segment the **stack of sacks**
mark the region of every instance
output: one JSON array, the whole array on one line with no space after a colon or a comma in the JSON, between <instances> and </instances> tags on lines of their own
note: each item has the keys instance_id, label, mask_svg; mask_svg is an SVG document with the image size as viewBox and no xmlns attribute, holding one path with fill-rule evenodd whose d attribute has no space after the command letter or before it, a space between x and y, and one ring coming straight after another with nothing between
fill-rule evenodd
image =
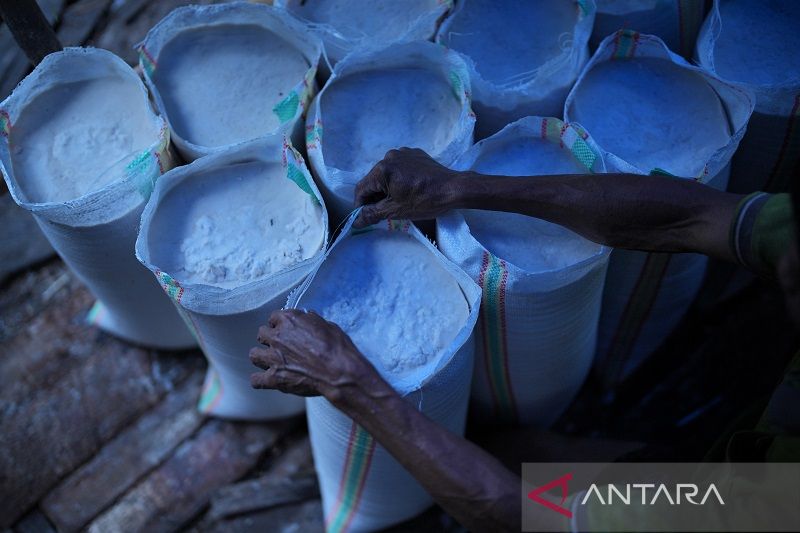
<instances>
[{"instance_id":1,"label":"stack of sacks","mask_svg":"<svg viewBox=\"0 0 800 533\"><path fill-rule=\"evenodd\" d=\"M135 261L133 250L139 218L158 177L173 165L169 147L169 133L163 121L152 112L145 89L136 73L118 57L104 50L69 48L46 57L0 106L0 165L12 196L21 207L33 213L44 234L65 262L99 300L88 316L90 321L120 338L147 346L173 349L194 346L194 340L175 310L144 268Z\"/></svg>"},{"instance_id":2,"label":"stack of sacks","mask_svg":"<svg viewBox=\"0 0 800 533\"><path fill-rule=\"evenodd\" d=\"M690 65L669 51L660 38L629 31L621 31L605 39L566 100L564 115L567 121L577 121L588 129L602 150L608 171L667 174L698 181L721 190L727 186L731 159L743 135L754 104L751 93L721 81L706 71ZM698 254L660 254L615 250L610 259L599 332L597 366L606 386L610 388L629 374L661 344L685 314L701 285L708 259Z\"/></svg>"},{"instance_id":3,"label":"stack of sacks","mask_svg":"<svg viewBox=\"0 0 800 533\"><path fill-rule=\"evenodd\" d=\"M728 190L739 193L748 193L759 190L776 191L788 191L791 178L796 179L800 160L800 28L800 3L795 0L716 0L697 42L697 55L701 65L724 79L745 86L756 94L756 107L740 146L732 162L731 177Z\"/></svg>"},{"instance_id":4,"label":"stack of sacks","mask_svg":"<svg viewBox=\"0 0 800 533\"><path fill-rule=\"evenodd\" d=\"M698 34L707 10L705 0L596 0L597 12L590 43L594 50L603 39L621 29L627 29L657 36L662 39L671 50L687 59L692 57Z\"/></svg>"},{"instance_id":5,"label":"stack of sacks","mask_svg":"<svg viewBox=\"0 0 800 533\"><path fill-rule=\"evenodd\" d=\"M149 31L145 39L138 47L141 67L159 110L170 126L174 142L181 155L188 161L241 142L276 133L291 135L296 144L301 143L304 112L315 91L315 75L321 55L321 43L305 26L282 10L243 1L219 5L182 7L174 10Z\"/></svg>"},{"instance_id":6,"label":"stack of sacks","mask_svg":"<svg viewBox=\"0 0 800 533\"><path fill-rule=\"evenodd\" d=\"M330 74L330 69L350 52L383 48L394 43L431 39L435 34L438 22L451 8L452 0L371 0L367 2L360 0L276 0L275 5L285 9L303 21L318 34L324 44L327 62L322 64L320 70L325 80Z\"/></svg>"},{"instance_id":7,"label":"stack of sacks","mask_svg":"<svg viewBox=\"0 0 800 533\"><path fill-rule=\"evenodd\" d=\"M498 2L491 0L460 0L452 15L445 20L437 35L438 42L463 54L470 69L470 77L474 94L474 106L478 120L476 131L478 139L493 134L512 121L529 115L560 116L566 96L589 57L588 42L595 14L594 0L539 0L535 2Z\"/></svg>"},{"instance_id":8,"label":"stack of sacks","mask_svg":"<svg viewBox=\"0 0 800 533\"><path fill-rule=\"evenodd\" d=\"M306 145L311 168L325 198L334 227L344 220L353 208L355 184L390 150L404 146L423 149L442 164L449 165L472 144L474 117L470 107L469 80L464 63L456 53L431 43L416 42L394 45L379 51L364 53L353 53L337 65L330 79L314 101L307 118Z\"/></svg>"},{"instance_id":9,"label":"stack of sacks","mask_svg":"<svg viewBox=\"0 0 800 533\"><path fill-rule=\"evenodd\" d=\"M437 242L444 255L467 272L483 291L481 313L476 334L475 375L472 394L475 410L485 418L498 422L543 426L551 425L571 402L589 372L595 353L601 300L610 250L587 240L560 226L528 216L512 213L464 210L451 212L437 219ZM456 161L454 168L492 175L523 176L543 174L572 174L604 171L603 161L594 143L579 126L566 124L555 118L529 117L511 124L493 136L478 143Z\"/></svg>"},{"instance_id":10,"label":"stack of sacks","mask_svg":"<svg viewBox=\"0 0 800 533\"><path fill-rule=\"evenodd\" d=\"M264 323L271 312L282 307L289 292L304 279L323 252L327 237L327 216L319 194L299 154L279 137L275 136L243 144L199 159L192 164L172 170L160 180L143 214L135 255L151 270L191 325L209 362L209 369L199 406L200 411L218 416L239 419L264 420L301 413L305 404L302 398L273 391L256 391L250 387L249 377L254 369L247 356L259 326Z\"/></svg>"},{"instance_id":11,"label":"stack of sacks","mask_svg":"<svg viewBox=\"0 0 800 533\"><path fill-rule=\"evenodd\" d=\"M288 307L313 310L341 327L382 376L409 402L432 420L456 434L463 434L473 365L473 347L471 332L477 320L481 291L466 274L446 259L407 221L389 221L361 230L351 230L353 216L319 266L289 299ZM328 531L373 531L410 519L432 504L431 497L398 462L363 429L321 396L307 399L307 412L310 437Z\"/></svg>"}]
</instances>

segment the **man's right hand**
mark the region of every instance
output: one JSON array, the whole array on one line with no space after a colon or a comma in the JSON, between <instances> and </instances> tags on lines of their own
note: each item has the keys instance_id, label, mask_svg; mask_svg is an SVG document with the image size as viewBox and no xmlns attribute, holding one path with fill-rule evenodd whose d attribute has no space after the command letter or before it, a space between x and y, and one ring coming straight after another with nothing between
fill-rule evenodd
<instances>
[{"instance_id":1,"label":"man's right hand","mask_svg":"<svg viewBox=\"0 0 800 533\"><path fill-rule=\"evenodd\" d=\"M459 173L442 166L421 149L401 148L396 150L390 150L357 185L355 191L355 202L357 207L364 206L354 224L359 229L386 219L399 219L422 220L435 218L453 207L458 189Z\"/></svg>"}]
</instances>

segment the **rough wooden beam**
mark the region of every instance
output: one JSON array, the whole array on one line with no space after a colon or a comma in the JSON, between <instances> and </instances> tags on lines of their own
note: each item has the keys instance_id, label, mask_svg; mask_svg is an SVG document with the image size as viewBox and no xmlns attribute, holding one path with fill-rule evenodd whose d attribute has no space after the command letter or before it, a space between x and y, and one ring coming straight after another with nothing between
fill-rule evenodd
<instances>
[{"instance_id":1,"label":"rough wooden beam","mask_svg":"<svg viewBox=\"0 0 800 533\"><path fill-rule=\"evenodd\" d=\"M0 15L12 34L19 47L23 50L31 64L36 65L47 55L62 49L57 37L47 18L38 5L35 0L0 0Z\"/></svg>"},{"instance_id":2,"label":"rough wooden beam","mask_svg":"<svg viewBox=\"0 0 800 533\"><path fill-rule=\"evenodd\" d=\"M13 528L14 533L56 533L55 529L44 514L39 509L35 509L19 521Z\"/></svg>"},{"instance_id":3,"label":"rough wooden beam","mask_svg":"<svg viewBox=\"0 0 800 533\"><path fill-rule=\"evenodd\" d=\"M154 533L176 530L200 512L207 504L212 493L220 487L237 480L253 468L266 451L270 449L278 439L291 430L293 423L259 424L236 423L220 420L212 420L206 424L194 438L183 443L170 458L146 477L115 505L91 523L88 528L88 532L99 533L110 531L145 532Z\"/></svg>"},{"instance_id":4,"label":"rough wooden beam","mask_svg":"<svg viewBox=\"0 0 800 533\"><path fill-rule=\"evenodd\" d=\"M264 512L249 514L229 520L224 520L212 525L208 530L217 533L249 533L263 531L321 532L325 530L321 500L315 499L300 504L280 506Z\"/></svg>"},{"instance_id":5,"label":"rough wooden beam","mask_svg":"<svg viewBox=\"0 0 800 533\"><path fill-rule=\"evenodd\" d=\"M10 524L36 502L62 477L90 458L100 447L140 414L156 404L173 384L154 374L151 353L115 342L96 345L96 351L89 356L84 364L61 376L54 387L32 391L31 397L9 401L4 397L0 398L0 480L0 526ZM177 374L174 378L181 381L188 376Z\"/></svg>"},{"instance_id":6,"label":"rough wooden beam","mask_svg":"<svg viewBox=\"0 0 800 533\"><path fill-rule=\"evenodd\" d=\"M195 406L203 377L198 372L165 399L162 403L139 419L102 448L89 462L70 475L46 496L40 506L61 532L77 531L107 507L144 475L158 465L202 424L203 416L198 413Z\"/></svg>"},{"instance_id":7,"label":"rough wooden beam","mask_svg":"<svg viewBox=\"0 0 800 533\"><path fill-rule=\"evenodd\" d=\"M319 490L313 465L308 439L304 438L287 449L278 456L271 469L264 476L223 487L213 495L207 519L212 520L257 511L262 511L278 506L302 502L319 497Z\"/></svg>"}]
</instances>

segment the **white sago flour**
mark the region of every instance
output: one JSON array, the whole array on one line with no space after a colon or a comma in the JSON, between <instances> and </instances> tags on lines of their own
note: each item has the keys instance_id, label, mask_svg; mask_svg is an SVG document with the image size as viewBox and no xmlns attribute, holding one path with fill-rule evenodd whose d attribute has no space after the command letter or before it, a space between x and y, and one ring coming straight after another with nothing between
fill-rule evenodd
<instances>
[{"instance_id":1,"label":"white sago flour","mask_svg":"<svg viewBox=\"0 0 800 533\"><path fill-rule=\"evenodd\" d=\"M561 226L539 219L521 214L478 210L464 210L463 215L473 237L491 253L528 272L542 272L561 269L580 262L599 253L602 247ZM586 174L586 169L577 162L568 149L547 141L528 138L515 138L498 146L494 146L479 156L472 169L483 174L514 176L533 176L547 174Z\"/></svg>"},{"instance_id":2,"label":"white sago flour","mask_svg":"<svg viewBox=\"0 0 800 533\"><path fill-rule=\"evenodd\" d=\"M272 275L313 256L322 246L324 235L321 207L287 178L280 164L248 162L208 171L183 182L165 196L160 211L164 214L155 219L153 235L159 237L150 243L154 251L154 258L165 270L182 282L199 283L226 288L231 288Z\"/></svg>"},{"instance_id":3,"label":"white sago flour","mask_svg":"<svg viewBox=\"0 0 800 533\"><path fill-rule=\"evenodd\" d=\"M535 70L551 59L560 55L569 47L578 15L575 2L556 1L515 2L513 6L494 0L470 0L454 14L448 34L443 37L451 48L466 55L475 62L475 68L482 78L496 85L519 85L534 78Z\"/></svg>"},{"instance_id":4,"label":"white sago flour","mask_svg":"<svg viewBox=\"0 0 800 533\"><path fill-rule=\"evenodd\" d=\"M725 79L756 85L777 85L800 79L800 2L793 0L729 0L720 2L720 12L722 27L714 47L714 67L718 74Z\"/></svg>"},{"instance_id":5,"label":"white sago flour","mask_svg":"<svg viewBox=\"0 0 800 533\"><path fill-rule=\"evenodd\" d=\"M379 37L385 42L402 37L421 16L437 9L440 0L404 0L400 3L396 0L372 0L366 3L361 0L306 0L302 1L292 0L289 4L292 13L310 22L329 26L346 38L355 40L362 39L370 40ZM392 21L391 25L385 22Z\"/></svg>"},{"instance_id":6,"label":"white sago flour","mask_svg":"<svg viewBox=\"0 0 800 533\"><path fill-rule=\"evenodd\" d=\"M457 282L424 245L403 232L374 231L342 240L321 267L308 291L300 301L300 307L317 312L326 319L339 325L385 378L390 381L404 377L419 367L434 361L453 341L465 323L469 313L468 304Z\"/></svg>"},{"instance_id":7,"label":"white sago flour","mask_svg":"<svg viewBox=\"0 0 800 533\"><path fill-rule=\"evenodd\" d=\"M23 110L15 121L10 138L12 164L19 183L30 202L65 202L98 190L113 181L120 174L107 171L117 163L134 157L147 148L158 138L159 131L150 116L140 87L128 80L109 76L53 86L38 94Z\"/></svg>"},{"instance_id":8,"label":"white sago flour","mask_svg":"<svg viewBox=\"0 0 800 533\"><path fill-rule=\"evenodd\" d=\"M695 177L701 174L706 163L717 150L727 145L730 139L730 128L728 119L719 97L701 75L660 58L641 57L632 59L600 62L589 70L575 92L569 118L585 127L601 147L645 172L658 168L680 177Z\"/></svg>"},{"instance_id":9,"label":"white sago flour","mask_svg":"<svg viewBox=\"0 0 800 533\"><path fill-rule=\"evenodd\" d=\"M430 70L410 68L364 71L336 79L321 95L324 127L323 157L327 166L357 173L365 173L390 150L402 146L422 149L429 153L438 154L447 146L457 132L455 126L460 117L461 105L443 76Z\"/></svg>"},{"instance_id":10,"label":"white sago flour","mask_svg":"<svg viewBox=\"0 0 800 533\"><path fill-rule=\"evenodd\" d=\"M153 80L161 96L172 127L183 139L202 147L218 147L258 137L276 130L281 125L273 109L303 78L310 65L301 52L275 33L256 25L219 24L181 31L165 45L158 57L158 65Z\"/></svg>"}]
</instances>

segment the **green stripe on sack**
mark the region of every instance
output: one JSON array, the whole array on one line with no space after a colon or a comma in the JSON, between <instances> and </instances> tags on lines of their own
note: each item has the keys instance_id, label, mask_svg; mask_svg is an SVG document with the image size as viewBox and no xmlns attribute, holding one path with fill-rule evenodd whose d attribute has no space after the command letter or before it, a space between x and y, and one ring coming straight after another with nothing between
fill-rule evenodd
<instances>
[{"instance_id":1,"label":"green stripe on sack","mask_svg":"<svg viewBox=\"0 0 800 533\"><path fill-rule=\"evenodd\" d=\"M273 111L280 121L283 124L291 120L295 117L298 108L300 104L300 97L294 89L289 95L273 107Z\"/></svg>"},{"instance_id":2,"label":"green stripe on sack","mask_svg":"<svg viewBox=\"0 0 800 533\"><path fill-rule=\"evenodd\" d=\"M143 45L139 49L139 56L141 60L142 66L146 73L147 73L148 77L152 78L157 66L155 61L151 55Z\"/></svg>"},{"instance_id":3,"label":"green stripe on sack","mask_svg":"<svg viewBox=\"0 0 800 533\"><path fill-rule=\"evenodd\" d=\"M584 140L578 137L570 148L573 155L581 164L589 170L591 170L598 156L594 152Z\"/></svg>"},{"instance_id":4,"label":"green stripe on sack","mask_svg":"<svg viewBox=\"0 0 800 533\"><path fill-rule=\"evenodd\" d=\"M321 204L309 184L307 180L306 176L298 166L291 162L287 162L287 178L294 182L302 190L308 194L317 205Z\"/></svg>"},{"instance_id":5,"label":"green stripe on sack","mask_svg":"<svg viewBox=\"0 0 800 533\"><path fill-rule=\"evenodd\" d=\"M160 284L169 297L178 302L181 300L184 290L176 280L166 273L159 270L156 272L156 276Z\"/></svg>"},{"instance_id":6,"label":"green stripe on sack","mask_svg":"<svg viewBox=\"0 0 800 533\"><path fill-rule=\"evenodd\" d=\"M614 39L615 47L612 56L615 59L624 59L632 57L635 53L639 38L640 33L630 30L618 30Z\"/></svg>"},{"instance_id":7,"label":"green stripe on sack","mask_svg":"<svg viewBox=\"0 0 800 533\"><path fill-rule=\"evenodd\" d=\"M508 272L506 262L484 250L483 268L479 278L479 284L483 290L483 296L481 314L484 343L486 369L495 402L496 413L505 420L513 422L517 419L516 407L509 377L505 334L505 285L507 280Z\"/></svg>"},{"instance_id":8,"label":"green stripe on sack","mask_svg":"<svg viewBox=\"0 0 800 533\"><path fill-rule=\"evenodd\" d=\"M210 413L222 397L222 385L218 373L212 369L209 375L209 377L204 384L198 404L197 408L202 413Z\"/></svg>"},{"instance_id":9,"label":"green stripe on sack","mask_svg":"<svg viewBox=\"0 0 800 533\"><path fill-rule=\"evenodd\" d=\"M11 125L11 121L8 112L4 110L0 110L0 134L6 137L10 137Z\"/></svg>"},{"instance_id":10,"label":"green stripe on sack","mask_svg":"<svg viewBox=\"0 0 800 533\"><path fill-rule=\"evenodd\" d=\"M355 427L348 445L346 462L335 511L326 528L329 533L338 533L347 531L352 520L358 508L374 450L375 442L371 435L362 428L353 423Z\"/></svg>"}]
</instances>

